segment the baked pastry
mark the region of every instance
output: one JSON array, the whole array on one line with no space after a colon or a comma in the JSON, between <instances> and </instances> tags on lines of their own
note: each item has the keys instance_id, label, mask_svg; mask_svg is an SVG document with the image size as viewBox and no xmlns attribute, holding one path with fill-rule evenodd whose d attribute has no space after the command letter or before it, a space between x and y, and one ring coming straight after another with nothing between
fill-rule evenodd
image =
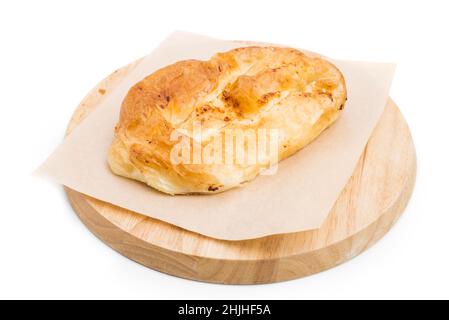
<instances>
[{"instance_id":1,"label":"baked pastry","mask_svg":"<svg viewBox=\"0 0 449 320\"><path fill-rule=\"evenodd\" d=\"M178 62L156 71L131 88L123 102L119 121L115 129L115 139L110 148L108 160L111 169L115 174L137 180L168 194L207 194L221 192L240 185L253 179L264 170L281 160L293 154L308 144L336 120L343 109L346 99L346 88L343 75L335 66L320 57L302 53L296 49L276 47L254 47L239 48L223 53L218 53L208 61L191 60ZM275 152L256 152L256 159L252 155L266 141L276 148ZM239 143L232 137L226 140L230 132L245 133ZM205 162L206 152L212 156ZM270 136L262 139L260 132ZM249 158L253 161L236 161Z\"/></svg>"}]
</instances>

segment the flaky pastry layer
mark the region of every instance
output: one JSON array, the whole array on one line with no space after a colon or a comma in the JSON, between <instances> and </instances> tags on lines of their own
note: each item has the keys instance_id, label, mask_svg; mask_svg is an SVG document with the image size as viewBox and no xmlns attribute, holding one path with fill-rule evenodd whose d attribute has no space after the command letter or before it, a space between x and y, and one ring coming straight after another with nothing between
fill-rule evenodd
<instances>
[{"instance_id":1,"label":"flaky pastry layer","mask_svg":"<svg viewBox=\"0 0 449 320\"><path fill-rule=\"evenodd\" d=\"M271 165L268 160L269 155L257 157L256 162L244 163L224 160L228 151L222 144L212 142L233 130L260 132L257 129L278 130L278 161L290 156L308 144L336 120L343 109L346 99L346 88L344 78L336 67L322 58L305 54L295 49L275 47L242 47L223 53L218 53L208 61L191 60L178 62L160 69L132 87L123 102L119 121L115 130L115 139L110 148L108 160L111 169L115 174L143 182L167 194L205 194L221 192L241 185L253 179ZM190 150L212 150L221 148L222 163L197 161L173 162L173 150L183 137L190 139ZM234 156L239 153L250 154L257 145L245 142L234 146ZM197 135L197 125L201 125L201 135Z\"/></svg>"}]
</instances>

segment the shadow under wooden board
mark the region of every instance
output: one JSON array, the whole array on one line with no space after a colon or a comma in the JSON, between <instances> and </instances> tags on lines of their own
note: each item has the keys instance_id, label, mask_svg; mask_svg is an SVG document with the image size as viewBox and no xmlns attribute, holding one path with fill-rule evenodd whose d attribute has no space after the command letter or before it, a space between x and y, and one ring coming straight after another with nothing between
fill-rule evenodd
<instances>
[{"instance_id":1,"label":"shadow under wooden board","mask_svg":"<svg viewBox=\"0 0 449 320\"><path fill-rule=\"evenodd\" d=\"M150 268L179 277L208 282L228 284L257 284L278 282L302 277L331 268L356 256L371 246L387 233L402 213L412 193L416 172L416 155L411 135L406 122L394 102L389 100L380 121L374 131L354 171L353 175L340 195L324 224L318 230L278 235L243 241L226 241L210 238L115 206L92 198L65 187L71 205L82 221L98 238L123 255ZM68 135L121 80L129 72L136 66L136 62L113 73L88 94L75 112L67 130Z\"/></svg>"}]
</instances>

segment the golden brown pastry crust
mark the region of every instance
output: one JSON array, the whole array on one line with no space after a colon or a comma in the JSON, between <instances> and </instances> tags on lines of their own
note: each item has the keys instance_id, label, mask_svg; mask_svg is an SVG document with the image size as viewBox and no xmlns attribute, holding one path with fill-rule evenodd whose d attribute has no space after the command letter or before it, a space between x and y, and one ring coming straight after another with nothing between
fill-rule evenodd
<instances>
[{"instance_id":1,"label":"golden brown pastry crust","mask_svg":"<svg viewBox=\"0 0 449 320\"><path fill-rule=\"evenodd\" d=\"M173 164L170 158L170 152L179 141L171 141L170 137L175 130L191 137L194 123L202 123L203 135L200 140L192 139L192 144L207 145L217 135L223 134L225 129L248 129L271 128L280 130L279 147L279 161L293 154L309 143L337 119L346 102L346 89L344 79L340 71L330 63L319 57L307 55L295 49L275 47L253 47L239 48L223 53L218 53L208 61L188 60L170 65L155 72L131 88L123 103L114 141L110 149L108 160L112 171L116 174L141 181L163 192L171 194L216 193L238 186L256 177L269 164L262 162L250 165L234 164ZM246 144L244 148L252 147Z\"/></svg>"}]
</instances>

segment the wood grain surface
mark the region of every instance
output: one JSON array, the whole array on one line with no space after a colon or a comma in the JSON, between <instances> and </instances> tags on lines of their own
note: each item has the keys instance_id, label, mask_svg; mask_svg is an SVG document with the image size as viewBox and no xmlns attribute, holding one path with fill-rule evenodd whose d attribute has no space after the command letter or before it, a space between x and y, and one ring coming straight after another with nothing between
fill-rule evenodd
<instances>
[{"instance_id":1,"label":"wood grain surface","mask_svg":"<svg viewBox=\"0 0 449 320\"><path fill-rule=\"evenodd\" d=\"M302 277L328 269L355 257L379 240L395 223L405 208L413 189L416 171L416 158L414 146L408 127L397 106L390 100L359 161L353 175L340 195L324 224L318 230L272 236L244 241L226 241L209 238L92 198L65 187L69 200L82 221L98 238L125 256L150 268L173 275L194 280L227 284L256 284L278 282ZM138 63L136 62L117 71L104 80L87 95L75 112L67 130L68 135L121 80Z\"/></svg>"}]
</instances>

